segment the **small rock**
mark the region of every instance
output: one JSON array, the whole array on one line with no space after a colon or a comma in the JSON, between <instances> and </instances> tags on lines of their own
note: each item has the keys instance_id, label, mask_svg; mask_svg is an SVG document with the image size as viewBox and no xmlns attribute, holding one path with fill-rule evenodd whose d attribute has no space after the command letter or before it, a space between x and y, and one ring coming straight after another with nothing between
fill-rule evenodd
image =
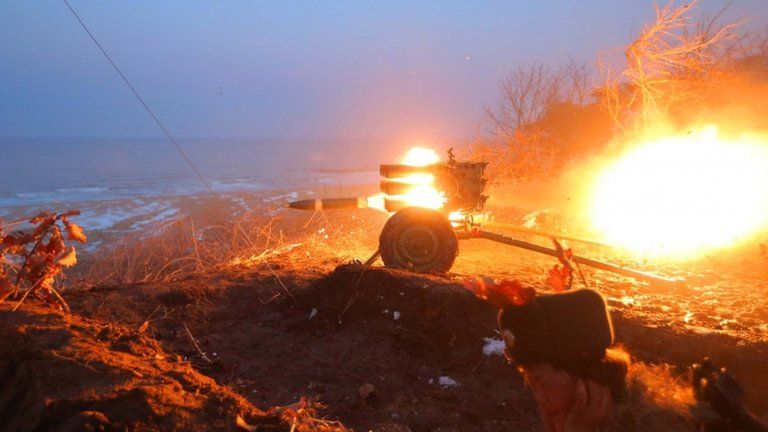
<instances>
[{"instance_id":1,"label":"small rock","mask_svg":"<svg viewBox=\"0 0 768 432\"><path fill-rule=\"evenodd\" d=\"M461 385L457 382L457 381L452 378L448 376L441 376L438 381L439 385L445 388L452 387L457 387Z\"/></svg>"},{"instance_id":2,"label":"small rock","mask_svg":"<svg viewBox=\"0 0 768 432\"><path fill-rule=\"evenodd\" d=\"M482 349L483 354L487 356L497 355L500 356L504 356L505 346L503 340L494 338L487 338L483 338L485 344Z\"/></svg>"},{"instance_id":3,"label":"small rock","mask_svg":"<svg viewBox=\"0 0 768 432\"><path fill-rule=\"evenodd\" d=\"M376 388L373 384L369 383L364 383L363 385L358 388L358 394L362 400L365 400L372 396L376 390Z\"/></svg>"},{"instance_id":4,"label":"small rock","mask_svg":"<svg viewBox=\"0 0 768 432\"><path fill-rule=\"evenodd\" d=\"M94 431L106 431L109 427L109 420L104 413L97 411L81 411L68 419L65 423L61 425L61 430L69 432Z\"/></svg>"},{"instance_id":5,"label":"small rock","mask_svg":"<svg viewBox=\"0 0 768 432\"><path fill-rule=\"evenodd\" d=\"M381 432L412 432L412 430L406 425L401 424L397 423L391 423L389 424L380 425L374 430ZM399 414L398 417L399 419Z\"/></svg>"}]
</instances>

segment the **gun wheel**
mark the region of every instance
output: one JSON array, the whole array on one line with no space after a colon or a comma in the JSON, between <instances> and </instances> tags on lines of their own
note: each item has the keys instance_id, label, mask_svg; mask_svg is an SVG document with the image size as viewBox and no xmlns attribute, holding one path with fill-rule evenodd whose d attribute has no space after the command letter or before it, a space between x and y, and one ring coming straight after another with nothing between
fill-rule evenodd
<instances>
[{"instance_id":1,"label":"gun wheel","mask_svg":"<svg viewBox=\"0 0 768 432\"><path fill-rule=\"evenodd\" d=\"M379 244L382 259L386 267L402 268L420 272L427 272L431 271L446 272L452 267L458 252L458 240L450 221L441 213L435 210L417 207L408 207L397 212L386 223L380 235Z\"/></svg>"}]
</instances>

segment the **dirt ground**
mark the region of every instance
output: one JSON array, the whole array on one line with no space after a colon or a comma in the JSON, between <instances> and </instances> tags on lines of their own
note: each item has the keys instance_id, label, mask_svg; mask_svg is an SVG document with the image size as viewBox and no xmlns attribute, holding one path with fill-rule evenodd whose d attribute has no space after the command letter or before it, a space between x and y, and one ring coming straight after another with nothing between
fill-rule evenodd
<instances>
[{"instance_id":1,"label":"dirt ground","mask_svg":"<svg viewBox=\"0 0 768 432\"><path fill-rule=\"evenodd\" d=\"M327 406L322 414L356 430L517 430L537 430L534 405L515 370L498 356L490 357L483 354L484 337L494 337L495 311L451 280L437 276L425 276L384 269L371 269L362 274L358 266L343 266L323 277L279 269L273 272L218 275L166 285L145 285L99 289L70 295L71 305L78 313L98 321L123 323L137 332L148 316L150 324L144 332L184 362L189 361L196 369L260 407L291 405L303 397L314 398ZM203 359L193 346L184 326L193 334L208 360ZM455 386L441 385L441 377L457 381Z\"/></svg>"},{"instance_id":2,"label":"dirt ground","mask_svg":"<svg viewBox=\"0 0 768 432\"><path fill-rule=\"evenodd\" d=\"M299 248L259 264L200 275L173 282L71 289L65 294L73 310L72 316L26 304L16 313L7 305L0 307L0 373L4 387L0 394L0 416L7 430L234 430L238 414L257 430L292 430L287 409L307 398L323 405L314 417L337 420L355 431L541 431L531 396L515 368L499 356L482 352L488 338L495 338L495 310L460 287L462 276L480 274L517 279L540 288L553 259L475 239L461 244L461 254L451 275L422 275L376 267L363 271L359 265L340 265L342 258L332 257L307 265ZM763 369L768 359L768 260L758 254L737 259L708 259L694 264L662 266L649 262L646 269L687 278L686 287L657 287L606 273L584 269L590 286L607 296L619 340L638 361L667 364L679 373L706 355L727 366L747 390L747 405L757 414L768 417L768 380ZM601 251L583 251L601 257Z\"/></svg>"}]
</instances>

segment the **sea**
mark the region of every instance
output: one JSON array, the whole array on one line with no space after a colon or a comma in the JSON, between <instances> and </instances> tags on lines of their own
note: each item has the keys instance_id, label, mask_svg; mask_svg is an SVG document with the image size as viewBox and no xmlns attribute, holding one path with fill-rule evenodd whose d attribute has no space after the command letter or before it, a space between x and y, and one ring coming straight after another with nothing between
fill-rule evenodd
<instances>
[{"instance_id":1,"label":"sea","mask_svg":"<svg viewBox=\"0 0 768 432\"><path fill-rule=\"evenodd\" d=\"M361 139L221 139L179 139L178 144L204 179L198 177L179 151L168 139L159 138L0 138L0 151L3 161L0 177L0 218L8 220L44 210L60 211L69 208L80 208L83 212L81 225L98 230L110 230L117 226L127 229L144 226L150 222L180 216L179 198L209 194L207 183L217 195L238 199L245 193L273 194L284 200L302 197L319 186L373 184L378 181L378 164L394 160L405 148L387 140Z\"/></svg>"}]
</instances>

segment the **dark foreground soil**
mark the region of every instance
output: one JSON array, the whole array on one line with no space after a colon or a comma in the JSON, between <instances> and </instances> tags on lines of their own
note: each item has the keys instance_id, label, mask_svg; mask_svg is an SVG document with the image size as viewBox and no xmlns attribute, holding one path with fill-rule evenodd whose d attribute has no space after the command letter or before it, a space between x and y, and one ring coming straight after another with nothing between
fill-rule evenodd
<instances>
[{"instance_id":1,"label":"dark foreground soil","mask_svg":"<svg viewBox=\"0 0 768 432\"><path fill-rule=\"evenodd\" d=\"M67 293L74 313L70 316L26 305L16 312L0 308L0 415L2 430L89 430L147 430L233 430L238 414L257 430L291 430L290 416L281 416L280 408L266 413L257 408L289 406L307 397L326 406L315 415L336 420L357 431L477 431L540 430L533 401L516 370L500 356L484 354L485 338L495 338L495 310L462 289L457 277L423 275L347 264L332 271L323 266L303 269L275 264L266 267L197 277L172 283L106 287ZM706 354L727 365L748 391L747 406L764 417L768 412L768 348L763 327L762 303L747 300L741 308L731 305L706 306L707 295L692 288L660 292L641 284L592 277L593 283L609 300L619 341L640 361L668 364L680 372ZM539 274L539 263L516 263L529 274ZM738 301L742 296L732 294L714 299ZM470 261L462 265L483 268Z\"/></svg>"},{"instance_id":2,"label":"dark foreground soil","mask_svg":"<svg viewBox=\"0 0 768 432\"><path fill-rule=\"evenodd\" d=\"M280 419L260 412L242 397L208 377L197 372L188 364L174 361L155 340L123 326L104 324L61 313L28 306L14 313L5 306L0 312L2 323L0 330L0 376L3 384L0 393L0 414L3 430L53 430L74 431L97 430L231 430L235 416L240 415L273 427L263 430L279 430Z\"/></svg>"},{"instance_id":3,"label":"dark foreground soil","mask_svg":"<svg viewBox=\"0 0 768 432\"><path fill-rule=\"evenodd\" d=\"M534 404L516 371L500 357L483 355L484 337L494 337L495 311L448 278L373 268L362 273L359 266L342 266L321 279L304 279L305 274L282 272L279 280L271 273L183 282L170 286L146 285L90 291L71 297L74 310L100 320L124 322L136 329L151 315L145 334L155 337L165 349L191 361L196 368L261 407L289 405L304 397L314 398L327 406L321 413L357 430L407 431L470 430L537 430ZM185 324L197 340L209 361L197 352L186 333Z\"/></svg>"}]
</instances>

